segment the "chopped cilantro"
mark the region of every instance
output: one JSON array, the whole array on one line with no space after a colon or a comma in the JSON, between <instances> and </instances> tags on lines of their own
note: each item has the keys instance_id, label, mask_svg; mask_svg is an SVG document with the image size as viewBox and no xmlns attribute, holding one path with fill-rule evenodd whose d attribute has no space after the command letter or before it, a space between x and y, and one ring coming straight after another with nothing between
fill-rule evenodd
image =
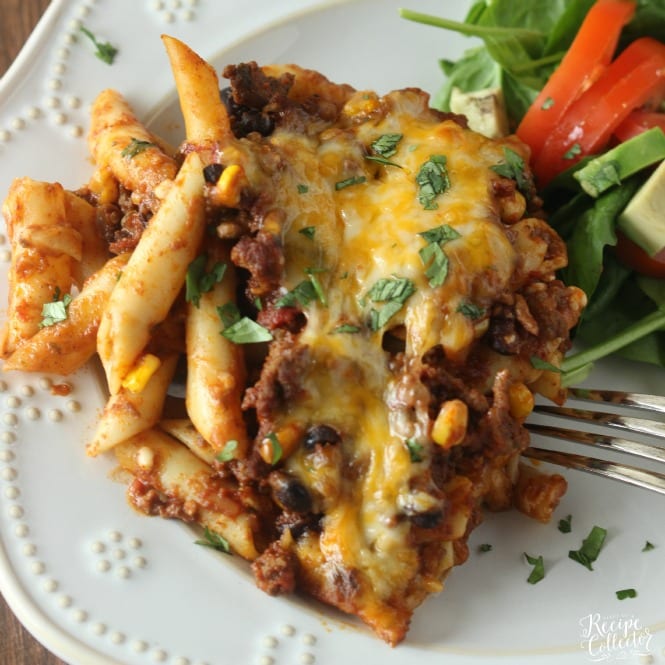
<instances>
[{"instance_id":1,"label":"chopped cilantro","mask_svg":"<svg viewBox=\"0 0 665 665\"><path fill-rule=\"evenodd\" d=\"M491 544L487 543L483 543L478 546L478 551L482 553L484 553L492 551L493 547Z\"/></svg>"},{"instance_id":2,"label":"chopped cilantro","mask_svg":"<svg viewBox=\"0 0 665 665\"><path fill-rule=\"evenodd\" d=\"M410 438L405 441L410 457L411 461L415 463L422 462L423 460L424 446L416 441L414 438Z\"/></svg>"},{"instance_id":3,"label":"chopped cilantro","mask_svg":"<svg viewBox=\"0 0 665 665\"><path fill-rule=\"evenodd\" d=\"M304 236L310 239L313 239L315 235L316 230L316 226L308 226L303 228L298 231L298 232Z\"/></svg>"},{"instance_id":4,"label":"chopped cilantro","mask_svg":"<svg viewBox=\"0 0 665 665\"><path fill-rule=\"evenodd\" d=\"M569 551L569 558L570 558L593 571L592 563L596 561L604 542L607 533L605 529L597 526L594 526L587 537L584 540L580 549L575 551Z\"/></svg>"},{"instance_id":5,"label":"chopped cilantro","mask_svg":"<svg viewBox=\"0 0 665 665\"><path fill-rule=\"evenodd\" d=\"M230 341L237 344L246 344L270 341L273 339L271 332L249 317L242 317L237 307L234 303L227 303L217 308L217 312L224 326L220 334Z\"/></svg>"},{"instance_id":6,"label":"chopped cilantro","mask_svg":"<svg viewBox=\"0 0 665 665\"><path fill-rule=\"evenodd\" d=\"M208 547L227 554L231 554L231 550L229 542L225 538L206 527L205 527L203 539L197 539L194 543L203 546Z\"/></svg>"},{"instance_id":7,"label":"chopped cilantro","mask_svg":"<svg viewBox=\"0 0 665 665\"><path fill-rule=\"evenodd\" d=\"M298 184L297 186L297 190L299 194L303 194L308 192L310 190L309 189L308 185L304 184Z\"/></svg>"},{"instance_id":8,"label":"chopped cilantro","mask_svg":"<svg viewBox=\"0 0 665 665\"><path fill-rule=\"evenodd\" d=\"M192 303L195 307L199 308L201 295L212 290L215 284L221 282L226 270L226 263L218 262L211 267L210 271L206 271L207 255L203 254L192 261L188 267L185 279L185 300Z\"/></svg>"},{"instance_id":9,"label":"chopped cilantro","mask_svg":"<svg viewBox=\"0 0 665 665\"><path fill-rule=\"evenodd\" d=\"M361 175L362 176L353 176L337 182L335 184L335 190L339 191L353 185L365 183L366 181L366 177Z\"/></svg>"},{"instance_id":10,"label":"chopped cilantro","mask_svg":"<svg viewBox=\"0 0 665 665\"><path fill-rule=\"evenodd\" d=\"M444 283L448 273L448 258L442 248L443 244L460 237L460 234L454 229L448 225L442 225L417 234L425 239L428 244L419 251L419 255L424 265L427 266L425 273L432 288L440 286Z\"/></svg>"},{"instance_id":11,"label":"chopped cilantro","mask_svg":"<svg viewBox=\"0 0 665 665\"><path fill-rule=\"evenodd\" d=\"M370 147L373 152L382 157L387 158L393 156L397 151L397 147L403 136L402 134L394 133L382 134L378 139L377 139L371 143Z\"/></svg>"},{"instance_id":12,"label":"chopped cilantro","mask_svg":"<svg viewBox=\"0 0 665 665\"><path fill-rule=\"evenodd\" d=\"M637 591L633 588L628 588L616 591L616 596L618 600L623 600L629 598L633 598L637 597Z\"/></svg>"},{"instance_id":13,"label":"chopped cilantro","mask_svg":"<svg viewBox=\"0 0 665 665\"><path fill-rule=\"evenodd\" d=\"M527 174L525 162L519 154L508 148L504 147L503 151L505 162L490 167L494 172L503 177L514 180L517 184L518 189L528 200L534 187L531 179Z\"/></svg>"},{"instance_id":14,"label":"chopped cilantro","mask_svg":"<svg viewBox=\"0 0 665 665\"><path fill-rule=\"evenodd\" d=\"M68 309L73 297L69 294L64 294L60 300L60 289L56 288L53 301L43 304L41 313L42 319L39 325L40 328L52 326L60 322L65 321L68 317Z\"/></svg>"},{"instance_id":15,"label":"chopped cilantro","mask_svg":"<svg viewBox=\"0 0 665 665\"><path fill-rule=\"evenodd\" d=\"M571 533L571 525L572 515L568 515L567 517L559 520L558 525L558 530L563 533Z\"/></svg>"},{"instance_id":16,"label":"chopped cilantro","mask_svg":"<svg viewBox=\"0 0 665 665\"><path fill-rule=\"evenodd\" d=\"M111 65L113 62L119 50L108 42L99 42L91 31L82 26L81 26L79 30L91 40L96 49L95 55L101 60L107 64Z\"/></svg>"},{"instance_id":17,"label":"chopped cilantro","mask_svg":"<svg viewBox=\"0 0 665 665\"><path fill-rule=\"evenodd\" d=\"M131 138L130 142L121 152L121 156L130 159L136 156L147 149L151 147L155 146L155 144L148 141Z\"/></svg>"},{"instance_id":18,"label":"chopped cilantro","mask_svg":"<svg viewBox=\"0 0 665 665\"><path fill-rule=\"evenodd\" d=\"M377 303L384 303L381 310L371 309L369 325L372 331L376 331L383 327L402 307L405 302L415 291L415 286L410 279L394 276L390 278L382 278L375 283L368 293L368 296L371 301Z\"/></svg>"},{"instance_id":19,"label":"chopped cilantro","mask_svg":"<svg viewBox=\"0 0 665 665\"><path fill-rule=\"evenodd\" d=\"M432 155L429 159L422 164L416 177L416 182L419 188L418 199L425 210L434 210L438 208L438 204L435 199L450 187L450 181L446 165L447 161L446 157L442 155Z\"/></svg>"},{"instance_id":20,"label":"chopped cilantro","mask_svg":"<svg viewBox=\"0 0 665 665\"><path fill-rule=\"evenodd\" d=\"M334 333L358 333L361 329L359 326L351 324L341 324L331 331Z\"/></svg>"},{"instance_id":21,"label":"chopped cilantro","mask_svg":"<svg viewBox=\"0 0 665 665\"><path fill-rule=\"evenodd\" d=\"M281 459L283 454L283 450L281 445L277 436L274 432L270 432L266 437L270 442L272 451L271 464L274 465Z\"/></svg>"},{"instance_id":22,"label":"chopped cilantro","mask_svg":"<svg viewBox=\"0 0 665 665\"><path fill-rule=\"evenodd\" d=\"M547 110L553 107L555 103L554 99L551 97L547 97L544 101L540 108L543 110Z\"/></svg>"},{"instance_id":23,"label":"chopped cilantro","mask_svg":"<svg viewBox=\"0 0 665 665\"><path fill-rule=\"evenodd\" d=\"M279 308L284 307L292 307L298 305L305 307L311 302L316 300L320 301L322 305L327 306L327 299L320 281L316 274L324 269L308 268L304 270L309 279L304 280L298 284L290 291L276 301L275 306Z\"/></svg>"},{"instance_id":24,"label":"chopped cilantro","mask_svg":"<svg viewBox=\"0 0 665 665\"><path fill-rule=\"evenodd\" d=\"M533 557L524 552L525 558L530 565L534 566L527 580L528 584L535 584L542 580L545 576L544 561L542 555L537 557Z\"/></svg>"},{"instance_id":25,"label":"chopped cilantro","mask_svg":"<svg viewBox=\"0 0 665 665\"><path fill-rule=\"evenodd\" d=\"M399 168L403 168L401 165L386 158L379 155L366 155L365 158L366 160L371 161L387 166L393 166Z\"/></svg>"},{"instance_id":26,"label":"chopped cilantro","mask_svg":"<svg viewBox=\"0 0 665 665\"><path fill-rule=\"evenodd\" d=\"M462 313L466 317L472 320L477 320L485 315L485 309L471 302L466 301L459 304L456 312Z\"/></svg>"},{"instance_id":27,"label":"chopped cilantro","mask_svg":"<svg viewBox=\"0 0 665 665\"><path fill-rule=\"evenodd\" d=\"M646 541L644 546L641 551L644 552L646 552L654 549L655 547L655 545L649 541Z\"/></svg>"},{"instance_id":28,"label":"chopped cilantro","mask_svg":"<svg viewBox=\"0 0 665 665\"><path fill-rule=\"evenodd\" d=\"M228 440L221 451L217 454L216 459L221 462L225 462L235 458L235 454L237 450L238 446L238 440Z\"/></svg>"}]
</instances>

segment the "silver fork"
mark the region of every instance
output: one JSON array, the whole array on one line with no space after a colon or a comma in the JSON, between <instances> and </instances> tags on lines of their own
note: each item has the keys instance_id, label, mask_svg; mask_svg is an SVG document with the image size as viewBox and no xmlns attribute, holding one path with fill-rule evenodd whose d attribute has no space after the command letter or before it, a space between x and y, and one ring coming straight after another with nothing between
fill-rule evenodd
<instances>
[{"instance_id":1,"label":"silver fork","mask_svg":"<svg viewBox=\"0 0 665 665\"><path fill-rule=\"evenodd\" d=\"M578 408L574 406L537 405L533 412L541 416L563 418L576 422L581 429L571 429L535 422L526 423L532 433L582 444L601 450L624 454L663 464L665 469L665 418L658 420L659 414L665 416L665 397L638 393L577 388L568 390L571 400L612 408L610 411ZM568 452L537 447L530 447L522 454L530 458L595 474L665 494L665 473L604 459ZM590 431L595 427L626 432L643 441ZM631 410L645 413L653 418L644 418L630 415Z\"/></svg>"}]
</instances>

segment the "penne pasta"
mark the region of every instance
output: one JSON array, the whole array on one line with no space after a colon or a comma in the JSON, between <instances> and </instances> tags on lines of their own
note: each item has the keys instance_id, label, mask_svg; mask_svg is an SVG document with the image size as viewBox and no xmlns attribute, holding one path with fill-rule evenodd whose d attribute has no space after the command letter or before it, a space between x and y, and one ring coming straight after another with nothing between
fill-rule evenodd
<instances>
[{"instance_id":1,"label":"penne pasta","mask_svg":"<svg viewBox=\"0 0 665 665\"><path fill-rule=\"evenodd\" d=\"M7 319L0 343L0 355L6 357L12 353L20 343L36 334L41 327L43 305L67 295L73 284L76 265L82 254L82 241L80 233L68 224L66 215L65 192L60 184L39 182L26 177L14 180L2 209L12 250L12 258L8 276L9 292Z\"/></svg>"},{"instance_id":2,"label":"penne pasta","mask_svg":"<svg viewBox=\"0 0 665 665\"><path fill-rule=\"evenodd\" d=\"M205 228L203 189L204 182L201 161L197 153L190 153L185 160L173 187L146 229L113 291L100 325L98 336L98 352L105 370L111 394L118 392L122 380L134 365L150 339L152 328L165 319L184 283L187 268L198 250Z\"/></svg>"},{"instance_id":3,"label":"penne pasta","mask_svg":"<svg viewBox=\"0 0 665 665\"><path fill-rule=\"evenodd\" d=\"M246 380L243 355L239 346L220 335L221 323L216 308L235 300L235 277L226 252L219 252L209 255L207 270L213 270L216 264L223 262L226 268L223 278L209 292L201 293L197 303L190 302L187 309L186 326L187 369L186 400L187 411L195 427L216 452L220 452L229 441L236 441L236 456L240 458L245 456L248 444L245 424L241 409L242 388Z\"/></svg>"},{"instance_id":4,"label":"penne pasta","mask_svg":"<svg viewBox=\"0 0 665 665\"><path fill-rule=\"evenodd\" d=\"M110 260L84 283L82 290L69 304L66 319L52 325L43 327L33 336L19 344L4 364L4 370L14 370L51 373L65 375L73 373L93 357L96 351L98 326L112 290L128 259L128 255L120 255Z\"/></svg>"},{"instance_id":5,"label":"penne pasta","mask_svg":"<svg viewBox=\"0 0 665 665\"><path fill-rule=\"evenodd\" d=\"M177 355L173 354L161 359L158 367L139 393L124 387L110 397L97 424L93 438L86 447L86 451L89 456L99 455L125 440L154 426L160 419L169 384L173 377L177 361Z\"/></svg>"},{"instance_id":6,"label":"penne pasta","mask_svg":"<svg viewBox=\"0 0 665 665\"><path fill-rule=\"evenodd\" d=\"M142 197L153 198L153 192L158 185L165 180L173 179L177 171L176 161L164 152L160 146L158 139L151 134L136 117L127 101L115 90L108 89L101 92L94 101L91 114L92 121L88 137L88 142L91 153L98 168L109 170L124 187ZM159 202L151 200L151 207L156 210Z\"/></svg>"},{"instance_id":7,"label":"penne pasta","mask_svg":"<svg viewBox=\"0 0 665 665\"><path fill-rule=\"evenodd\" d=\"M143 485L155 490L163 497L165 513L177 515L187 512L189 520L195 522L228 540L232 549L245 559L254 560L258 555L254 541L252 525L252 514L233 496L235 487L214 476L211 467L160 429L149 429L116 446L115 453L121 467L135 476ZM158 506L139 505L140 509L158 511Z\"/></svg>"},{"instance_id":8,"label":"penne pasta","mask_svg":"<svg viewBox=\"0 0 665 665\"><path fill-rule=\"evenodd\" d=\"M215 451L197 430L189 418L170 418L159 421L160 428L186 446L198 457L208 464L212 465L215 460L216 455Z\"/></svg>"},{"instance_id":9,"label":"penne pasta","mask_svg":"<svg viewBox=\"0 0 665 665\"><path fill-rule=\"evenodd\" d=\"M185 123L187 141L197 145L204 145L214 142L225 142L232 136L227 112L220 98L218 77L213 67L205 61L181 41L171 36L163 35L162 39L169 58Z\"/></svg>"}]
</instances>

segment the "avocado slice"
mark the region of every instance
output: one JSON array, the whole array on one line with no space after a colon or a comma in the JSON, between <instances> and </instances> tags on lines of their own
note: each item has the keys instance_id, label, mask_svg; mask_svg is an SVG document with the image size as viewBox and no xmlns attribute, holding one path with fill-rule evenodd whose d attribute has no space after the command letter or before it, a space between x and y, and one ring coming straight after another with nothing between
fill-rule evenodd
<instances>
[{"instance_id":1,"label":"avocado slice","mask_svg":"<svg viewBox=\"0 0 665 665\"><path fill-rule=\"evenodd\" d=\"M648 255L657 260L665 260L665 161L663 161L637 192L619 216L617 222L619 229L634 242L646 251Z\"/></svg>"}]
</instances>

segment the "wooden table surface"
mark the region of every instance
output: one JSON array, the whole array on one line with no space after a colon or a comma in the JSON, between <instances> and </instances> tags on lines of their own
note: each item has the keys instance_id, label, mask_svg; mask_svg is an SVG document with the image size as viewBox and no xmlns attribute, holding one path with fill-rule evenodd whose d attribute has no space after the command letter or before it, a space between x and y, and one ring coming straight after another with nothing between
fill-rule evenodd
<instances>
[{"instance_id":1,"label":"wooden table surface","mask_svg":"<svg viewBox=\"0 0 665 665\"><path fill-rule=\"evenodd\" d=\"M2 0L2 16L0 22L0 76L5 72L15 57L49 3L49 0ZM25 630L14 616L2 597L0 595L0 665L66 665L63 661L53 655L45 649Z\"/></svg>"}]
</instances>

